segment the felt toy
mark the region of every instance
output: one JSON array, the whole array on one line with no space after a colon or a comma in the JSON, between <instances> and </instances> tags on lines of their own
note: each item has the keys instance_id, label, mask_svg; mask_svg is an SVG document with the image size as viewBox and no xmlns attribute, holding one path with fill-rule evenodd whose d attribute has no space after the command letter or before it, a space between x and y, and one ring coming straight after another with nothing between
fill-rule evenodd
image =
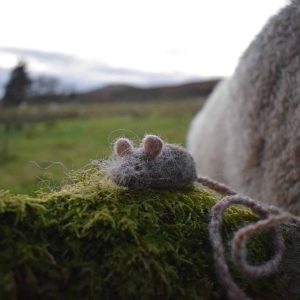
<instances>
[{"instance_id":1,"label":"felt toy","mask_svg":"<svg viewBox=\"0 0 300 300\"><path fill-rule=\"evenodd\" d=\"M113 156L105 164L106 173L116 184L130 188L139 189L150 188L154 189L158 188L163 189L186 188L197 182L219 193L225 197L212 208L210 222L208 227L210 240L214 255L216 270L218 276L221 284L227 292L229 299L237 300L240 299L249 299L245 293L236 285L230 274L225 258L225 252L220 231L222 226L224 213L227 208L236 204L246 206L256 213L260 219L256 224L251 224L237 231L232 242L232 258L234 263L241 273L252 278L257 278L270 275L276 271L282 258L285 247L283 237L279 225L284 223L291 222L300 227L300 219L289 213L272 206L265 206L244 195L238 195L236 191L225 185L206 177L196 176L194 161L191 155L183 148L179 146L165 143L158 136L152 135L146 135L143 140L140 148L135 148L130 140L123 138L118 139L115 143ZM271 260L258 266L252 266L247 261L247 249L246 245L248 240L253 234L271 228L274 238L274 244L275 254Z\"/></svg>"},{"instance_id":2,"label":"felt toy","mask_svg":"<svg viewBox=\"0 0 300 300\"><path fill-rule=\"evenodd\" d=\"M225 183L242 193L270 204L278 206L295 214L300 214L300 87L300 0L293 0L276 15L269 20L262 30L255 38L242 56L233 75L220 83L208 99L203 108L192 121L187 140L187 148L194 158L198 172Z\"/></svg>"},{"instance_id":3,"label":"felt toy","mask_svg":"<svg viewBox=\"0 0 300 300\"><path fill-rule=\"evenodd\" d=\"M114 146L114 155L106 163L104 167L108 176L117 184L123 186L137 189L148 188L184 188L192 185L196 178L196 173L194 161L191 155L180 146L168 144L162 141L159 137L152 135L146 135L139 148L134 148L130 140L123 138L118 139Z\"/></svg>"}]
</instances>

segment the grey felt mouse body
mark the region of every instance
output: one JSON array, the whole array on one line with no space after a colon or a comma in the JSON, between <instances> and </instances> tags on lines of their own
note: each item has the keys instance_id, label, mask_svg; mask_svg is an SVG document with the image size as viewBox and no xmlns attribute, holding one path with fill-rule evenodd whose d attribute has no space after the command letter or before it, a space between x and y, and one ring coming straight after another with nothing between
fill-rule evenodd
<instances>
[{"instance_id":1,"label":"grey felt mouse body","mask_svg":"<svg viewBox=\"0 0 300 300\"><path fill-rule=\"evenodd\" d=\"M114 146L114 154L107 162L105 168L107 174L115 183L119 185L136 189L151 188L161 189L170 188L183 188L191 186L197 177L193 158L185 149L177 145L169 144L162 141L159 137L152 135L146 135L139 148L134 148L130 140L123 138L118 139Z\"/></svg>"}]
</instances>

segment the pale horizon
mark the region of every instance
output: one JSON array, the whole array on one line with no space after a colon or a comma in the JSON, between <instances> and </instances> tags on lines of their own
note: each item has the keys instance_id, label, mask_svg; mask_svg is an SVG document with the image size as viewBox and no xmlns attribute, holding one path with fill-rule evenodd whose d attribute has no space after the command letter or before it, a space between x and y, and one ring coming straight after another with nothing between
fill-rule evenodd
<instances>
[{"instance_id":1,"label":"pale horizon","mask_svg":"<svg viewBox=\"0 0 300 300\"><path fill-rule=\"evenodd\" d=\"M0 89L7 80L9 72L21 58L27 62L31 76L43 74L57 77L66 84L73 85L80 90L103 85L117 83L145 86L180 83L196 79L230 76L234 70L240 56L254 37L271 16L289 2L285 0L263 1L246 1L230 0L225 2L191 0L187 1L155 0L101 0L71 1L47 0L43 1L31 0L22 2L14 0L0 0Z\"/></svg>"}]
</instances>

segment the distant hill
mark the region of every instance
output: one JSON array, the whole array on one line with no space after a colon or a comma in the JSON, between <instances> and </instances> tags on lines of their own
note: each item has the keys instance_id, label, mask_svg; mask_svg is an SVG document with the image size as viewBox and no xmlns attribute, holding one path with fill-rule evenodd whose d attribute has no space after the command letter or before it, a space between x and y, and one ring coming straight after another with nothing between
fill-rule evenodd
<instances>
[{"instance_id":1,"label":"distant hill","mask_svg":"<svg viewBox=\"0 0 300 300\"><path fill-rule=\"evenodd\" d=\"M201 96L202 97L207 97L212 91L220 79L211 80L196 82L187 83L178 85L144 88L127 85L111 85L84 93L77 95L77 101L92 102L100 102L123 101L138 101L153 100L178 99Z\"/></svg>"},{"instance_id":2,"label":"distant hill","mask_svg":"<svg viewBox=\"0 0 300 300\"><path fill-rule=\"evenodd\" d=\"M58 103L89 103L106 102L151 101L176 100L199 97L206 98L212 91L217 84L221 79L217 79L186 83L177 85L172 85L153 87L148 87L146 88L122 84L111 85L85 92L79 92L66 95L67 94L59 95L47 95L27 98L26 103L38 103L43 104L55 102Z\"/></svg>"}]
</instances>

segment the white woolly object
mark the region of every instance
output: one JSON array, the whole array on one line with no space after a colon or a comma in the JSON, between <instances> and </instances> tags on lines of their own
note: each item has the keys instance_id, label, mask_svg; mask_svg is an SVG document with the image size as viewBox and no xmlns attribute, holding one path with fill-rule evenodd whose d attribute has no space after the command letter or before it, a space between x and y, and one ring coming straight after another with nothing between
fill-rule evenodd
<instances>
[{"instance_id":1,"label":"white woolly object","mask_svg":"<svg viewBox=\"0 0 300 300\"><path fill-rule=\"evenodd\" d=\"M300 214L300 20L300 0L295 0L272 18L250 45L241 58L239 64L232 77L221 82L209 98L202 111L200 111L191 124L186 146L195 159L198 174L203 174L230 185L237 191L248 195L256 199L278 206L296 214Z\"/></svg>"}]
</instances>

